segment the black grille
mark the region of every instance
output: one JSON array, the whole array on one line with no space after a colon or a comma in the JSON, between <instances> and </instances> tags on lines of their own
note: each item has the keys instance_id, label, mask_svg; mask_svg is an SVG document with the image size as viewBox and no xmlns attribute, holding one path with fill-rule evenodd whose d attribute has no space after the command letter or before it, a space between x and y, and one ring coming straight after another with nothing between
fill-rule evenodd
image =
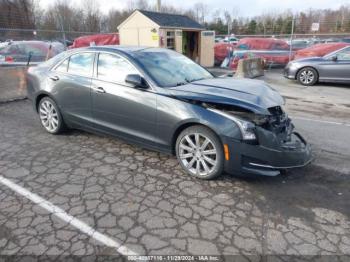
<instances>
[{"instance_id":1,"label":"black grille","mask_svg":"<svg viewBox=\"0 0 350 262\"><path fill-rule=\"evenodd\" d=\"M283 109L279 106L274 107L268 108L268 110L272 115L277 116L275 115L280 115L284 114L284 113Z\"/></svg>"},{"instance_id":2,"label":"black grille","mask_svg":"<svg viewBox=\"0 0 350 262\"><path fill-rule=\"evenodd\" d=\"M271 114L269 117L268 123L265 126L265 128L277 134L282 141L289 141L291 138L291 134L294 127L287 115L280 106L276 106L276 107L267 108Z\"/></svg>"}]
</instances>

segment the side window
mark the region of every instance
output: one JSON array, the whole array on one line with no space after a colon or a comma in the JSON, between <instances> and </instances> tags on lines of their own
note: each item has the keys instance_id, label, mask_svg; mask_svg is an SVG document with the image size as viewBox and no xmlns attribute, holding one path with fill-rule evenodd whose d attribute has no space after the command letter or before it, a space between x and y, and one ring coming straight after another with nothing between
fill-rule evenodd
<instances>
[{"instance_id":1,"label":"side window","mask_svg":"<svg viewBox=\"0 0 350 262\"><path fill-rule=\"evenodd\" d=\"M336 54L337 55L337 59L340 60L350 61L350 48L347 48L341 51Z\"/></svg>"},{"instance_id":2,"label":"side window","mask_svg":"<svg viewBox=\"0 0 350 262\"><path fill-rule=\"evenodd\" d=\"M1 53L5 54L16 55L20 54L20 48L19 50L18 46L14 45L9 45L7 46L2 49L1 48Z\"/></svg>"},{"instance_id":3,"label":"side window","mask_svg":"<svg viewBox=\"0 0 350 262\"><path fill-rule=\"evenodd\" d=\"M92 72L94 59L94 53L81 53L73 55L69 58L68 73L76 75L84 76L88 77L92 76Z\"/></svg>"},{"instance_id":4,"label":"side window","mask_svg":"<svg viewBox=\"0 0 350 262\"><path fill-rule=\"evenodd\" d=\"M67 59L63 61L59 66L55 68L55 71L62 72L66 73L67 72L69 59Z\"/></svg>"},{"instance_id":5,"label":"side window","mask_svg":"<svg viewBox=\"0 0 350 262\"><path fill-rule=\"evenodd\" d=\"M125 83L125 79L128 74L139 74L135 67L130 64L127 60L121 57L116 55L108 54L100 53L102 54L99 54L97 74L98 79L110 82L115 82L123 84Z\"/></svg>"}]
</instances>

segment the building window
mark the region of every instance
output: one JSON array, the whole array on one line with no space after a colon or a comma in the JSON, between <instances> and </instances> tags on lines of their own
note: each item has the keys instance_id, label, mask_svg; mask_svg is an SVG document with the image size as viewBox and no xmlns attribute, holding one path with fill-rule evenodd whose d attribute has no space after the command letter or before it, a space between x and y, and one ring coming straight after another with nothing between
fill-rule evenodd
<instances>
[{"instance_id":1,"label":"building window","mask_svg":"<svg viewBox=\"0 0 350 262\"><path fill-rule=\"evenodd\" d=\"M166 36L166 47L169 49L173 49L174 51L175 47L175 32L173 31L167 31Z\"/></svg>"}]
</instances>

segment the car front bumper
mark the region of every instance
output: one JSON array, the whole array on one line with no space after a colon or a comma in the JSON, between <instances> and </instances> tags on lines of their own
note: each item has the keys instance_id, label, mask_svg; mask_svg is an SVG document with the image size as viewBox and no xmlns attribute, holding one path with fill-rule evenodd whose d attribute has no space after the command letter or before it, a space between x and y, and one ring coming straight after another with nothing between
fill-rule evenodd
<instances>
[{"instance_id":1,"label":"car front bumper","mask_svg":"<svg viewBox=\"0 0 350 262\"><path fill-rule=\"evenodd\" d=\"M285 78L292 79L296 79L296 75L298 70L296 70L298 69L287 65L284 69L283 71L283 75Z\"/></svg>"},{"instance_id":2,"label":"car front bumper","mask_svg":"<svg viewBox=\"0 0 350 262\"><path fill-rule=\"evenodd\" d=\"M232 174L243 173L248 173L257 175L274 176L279 175L281 170L283 170L291 168L302 167L308 164L312 161L312 156L311 147L302 136L295 132L291 136L291 141L287 143L278 142L276 138L271 135L268 137L262 138L262 143L258 144L259 145L248 144L244 142L225 138L224 141L228 146L230 159L225 164L225 171ZM264 143L266 138L269 139L273 139L268 143ZM267 136L269 136L267 132L265 132Z\"/></svg>"}]
</instances>

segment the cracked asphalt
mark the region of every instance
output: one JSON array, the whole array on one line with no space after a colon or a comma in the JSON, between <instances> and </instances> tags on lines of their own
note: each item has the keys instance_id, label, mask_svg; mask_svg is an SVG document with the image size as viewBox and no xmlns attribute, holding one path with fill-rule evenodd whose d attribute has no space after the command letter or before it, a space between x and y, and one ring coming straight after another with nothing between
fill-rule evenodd
<instances>
[{"instance_id":1,"label":"cracked asphalt","mask_svg":"<svg viewBox=\"0 0 350 262\"><path fill-rule=\"evenodd\" d=\"M349 261L350 255L350 153L341 149L349 143L349 126L340 125L335 128L329 124L299 120L294 121L314 146L316 161L304 168L292 170L278 177L241 177L226 174L213 181L203 181L184 175L175 157L140 148L116 139L74 130L58 136L49 135L42 128L28 100L0 104L0 175L49 201L101 233L114 239L140 255L242 255L242 261L252 261L251 255L275 255L285 262L284 255L302 255L312 262L315 255L330 255L333 261ZM0 184L0 255L46 255L50 256L79 255L118 255L115 249L106 246L61 220L23 196ZM315 130L323 129L325 133L322 137ZM338 145L331 142L337 134Z\"/></svg>"}]
</instances>

